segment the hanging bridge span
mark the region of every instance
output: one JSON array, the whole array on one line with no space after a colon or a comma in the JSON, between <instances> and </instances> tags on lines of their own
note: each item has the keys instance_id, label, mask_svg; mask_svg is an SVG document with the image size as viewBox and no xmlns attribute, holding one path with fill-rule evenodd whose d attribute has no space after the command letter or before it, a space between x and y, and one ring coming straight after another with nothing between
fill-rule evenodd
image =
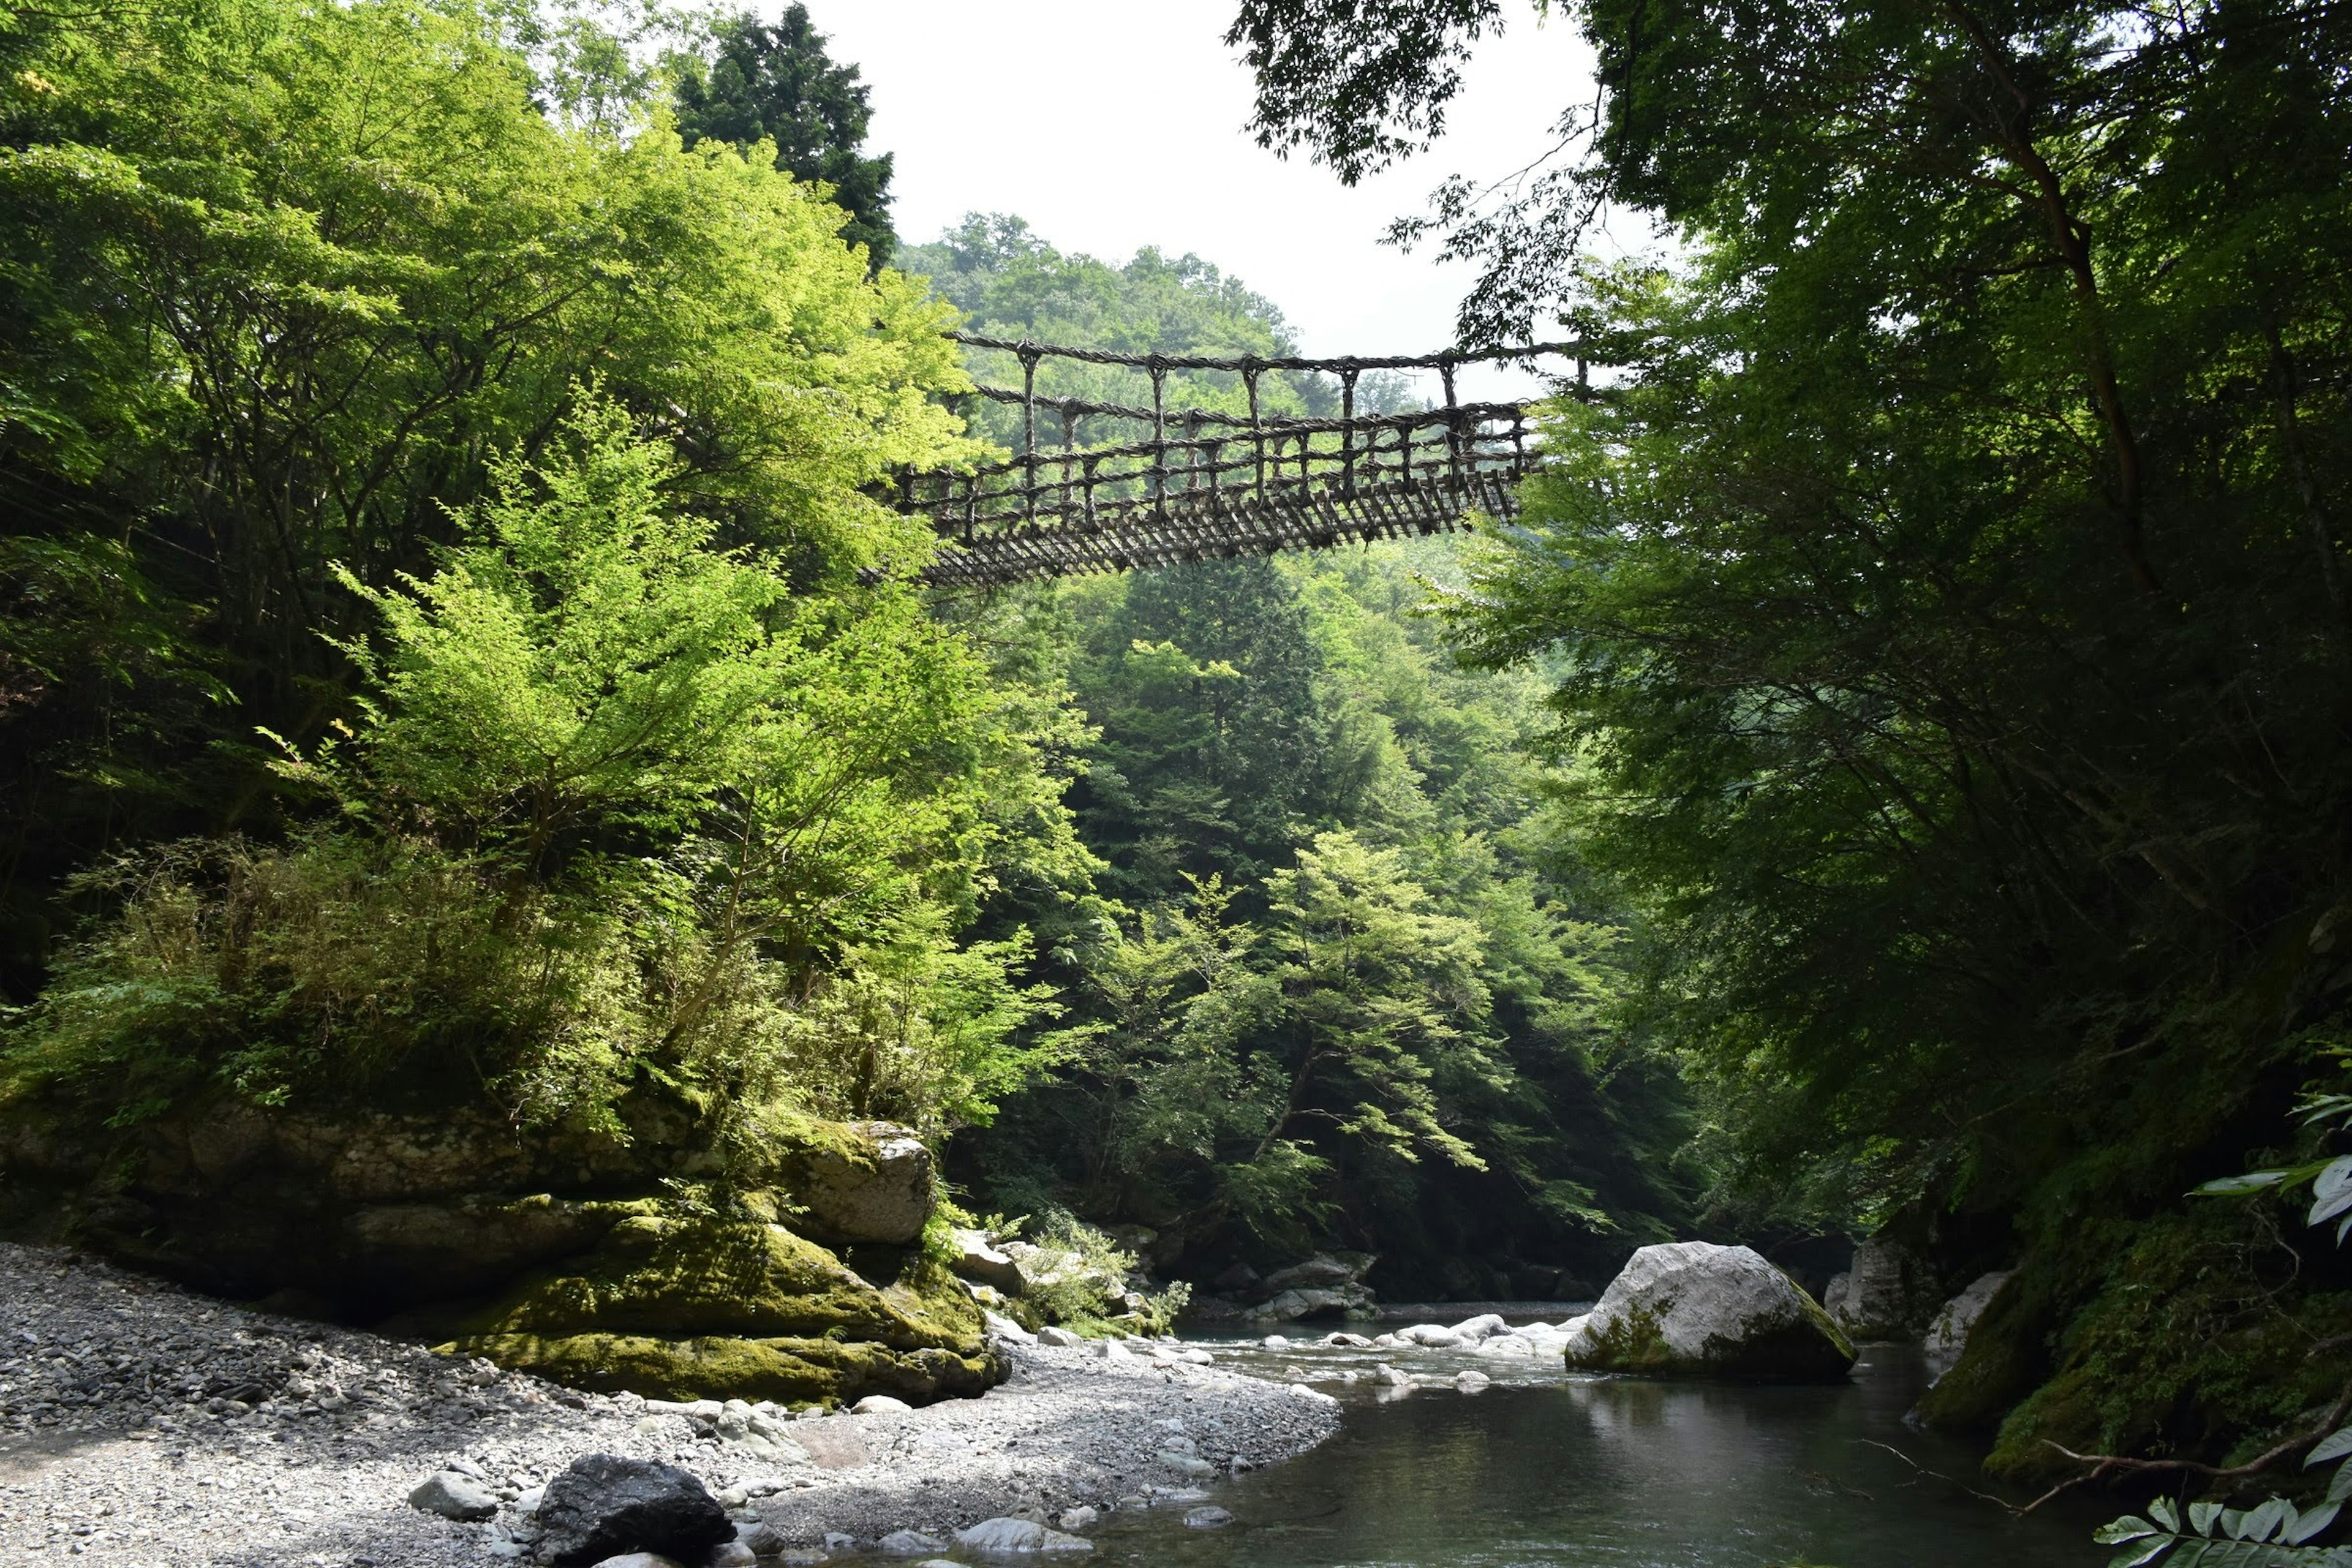
<instances>
[{"instance_id":1,"label":"hanging bridge span","mask_svg":"<svg viewBox=\"0 0 2352 1568\"><path fill-rule=\"evenodd\" d=\"M1454 374L1462 364L1553 357L1574 361L1577 387L1586 379L1581 344L1554 343L1389 357L1223 357L1124 353L956 333L964 346L1009 354L1021 366L1021 387L982 384L962 396L1019 407L1015 455L961 471L903 474L890 500L901 512L927 520L941 543L921 575L935 586L978 586L1445 532L1475 512L1503 521L1517 514L1517 487L1538 458L1528 402L1460 402ZM1150 406L1040 394L1039 367L1055 360L1141 374L1150 384ZM1367 373L1438 372L1444 401L1409 409L1360 409ZM1167 379L1175 372L1230 375L1234 408L1167 407ZM1318 376L1327 407L1336 383L1337 415L1276 414L1262 409L1268 376L1286 377L1292 391ZM1081 438L1108 426L1129 437L1088 446Z\"/></svg>"}]
</instances>

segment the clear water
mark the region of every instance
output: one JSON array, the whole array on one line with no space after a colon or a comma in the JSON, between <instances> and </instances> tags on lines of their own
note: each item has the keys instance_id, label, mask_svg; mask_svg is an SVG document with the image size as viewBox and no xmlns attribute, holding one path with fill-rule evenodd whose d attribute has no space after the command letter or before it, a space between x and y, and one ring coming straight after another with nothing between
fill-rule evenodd
<instances>
[{"instance_id":1,"label":"clear water","mask_svg":"<svg viewBox=\"0 0 2352 1568\"><path fill-rule=\"evenodd\" d=\"M1849 1568L2090 1568L2110 1555L2087 1539L2104 1511L2077 1509L2019 1520L1966 1490L1978 1486L1975 1449L1907 1428L1901 1419L1926 1381L1916 1352L1870 1346L1850 1386L1807 1388L1686 1384L1576 1377L1542 1366L1454 1354L1259 1350L1219 1345L1221 1363L1315 1384L1348 1405L1343 1432L1310 1456L1213 1487L1212 1500L1236 1517L1220 1531L1187 1530L1181 1505L1114 1513L1089 1531L1099 1544L1090 1564L1171 1564L1202 1568L1753 1568L1798 1563ZM1443 1385L1384 1398L1360 1374L1379 1360L1441 1376L1472 1364L1497 1375L1495 1386L1473 1395Z\"/></svg>"}]
</instances>

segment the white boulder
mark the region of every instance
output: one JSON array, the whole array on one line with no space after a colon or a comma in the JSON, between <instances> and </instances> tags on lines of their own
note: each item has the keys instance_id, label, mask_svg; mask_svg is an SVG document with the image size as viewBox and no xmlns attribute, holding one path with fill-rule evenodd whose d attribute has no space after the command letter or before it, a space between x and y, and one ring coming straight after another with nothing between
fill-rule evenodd
<instances>
[{"instance_id":1,"label":"white boulder","mask_svg":"<svg viewBox=\"0 0 2352 1568\"><path fill-rule=\"evenodd\" d=\"M2010 1270L1990 1272L1979 1277L1943 1307L1927 1328L1923 1342L1931 1379L1938 1380L1962 1357L1970 1331L2011 1275Z\"/></svg>"},{"instance_id":2,"label":"white boulder","mask_svg":"<svg viewBox=\"0 0 2352 1568\"><path fill-rule=\"evenodd\" d=\"M1851 1340L1911 1340L1919 1337L1943 1300L1932 1271L1917 1251L1893 1239L1874 1237L1857 1246L1850 1270L1832 1279L1822 1303L1833 1321Z\"/></svg>"},{"instance_id":3,"label":"white boulder","mask_svg":"<svg viewBox=\"0 0 2352 1568\"><path fill-rule=\"evenodd\" d=\"M1855 1358L1853 1348L1822 1308L1781 1272L1748 1247L1686 1242L1646 1247L1636 1251L1591 1313L1578 1321L1563 1350L1568 1366L1577 1369L1675 1376L1710 1376L1758 1381L1842 1382Z\"/></svg>"}]
</instances>

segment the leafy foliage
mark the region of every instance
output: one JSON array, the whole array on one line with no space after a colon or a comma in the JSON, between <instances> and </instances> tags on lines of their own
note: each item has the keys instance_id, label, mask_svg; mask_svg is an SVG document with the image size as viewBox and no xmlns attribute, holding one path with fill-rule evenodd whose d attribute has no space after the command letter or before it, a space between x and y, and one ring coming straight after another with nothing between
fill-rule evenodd
<instances>
[{"instance_id":1,"label":"leafy foliage","mask_svg":"<svg viewBox=\"0 0 2352 1568\"><path fill-rule=\"evenodd\" d=\"M887 153L869 157L861 154L870 117L867 90L856 66L833 62L803 5L794 3L772 26L750 11L721 21L713 28L711 58L688 55L676 88L677 127L688 147L707 139L748 149L762 142L773 143L776 166L801 181L822 184L850 217L841 235L851 245L866 247L872 267L888 264L898 242L887 212L892 158Z\"/></svg>"}]
</instances>

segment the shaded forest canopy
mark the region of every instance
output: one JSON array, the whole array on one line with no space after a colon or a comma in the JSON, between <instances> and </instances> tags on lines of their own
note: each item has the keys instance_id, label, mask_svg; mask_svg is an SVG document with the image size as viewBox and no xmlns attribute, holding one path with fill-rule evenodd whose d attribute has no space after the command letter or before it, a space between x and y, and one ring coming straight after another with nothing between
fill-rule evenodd
<instances>
[{"instance_id":1,"label":"shaded forest canopy","mask_svg":"<svg viewBox=\"0 0 2352 1568\"><path fill-rule=\"evenodd\" d=\"M1996 1462L2022 1472L2069 1447L2221 1458L2259 1450L2343 1385L2352 1287L2336 1248L2274 1201L2186 1202L2205 1179L2331 1151L2291 1110L2344 1069L2352 633L2341 527L2352 487L2351 27L2322 0L2185 7L1705 8L1593 0L1572 9L1601 61L1598 119L1566 119L1567 152L1505 200L1447 184L1414 237L1481 263L1465 342L1560 324L1629 368L1591 401L1559 403L1520 525L1479 538L950 597L861 574L928 547L872 487L1005 446L1007 411L949 412L973 374L945 329L1160 352L1285 353L1280 310L1196 257L1074 257L1002 215L900 245L855 69L828 58L805 14L712 21L650 66L582 24L445 0L200 3L0 22L1 977L12 1004L0 1092L117 1129L213 1095L269 1106L467 1097L522 1121L603 1118L635 1082L730 1106L899 1120L946 1137L970 1204L1152 1227L1158 1266L1196 1276L1335 1245L1378 1251L1390 1293L1514 1294L1597 1283L1631 1246L1691 1232L1767 1246L1888 1226L1955 1269L2019 1268L1938 1415L2003 1430ZM1471 39L1521 21L1496 0L1244 0L1232 37L1257 74L1261 134L1357 179L1435 134ZM1678 244L1673 264L1593 262L1583 225L1606 205L1652 216ZM1137 403L1124 371L1075 366L1049 395ZM1330 412L1334 386L1269 377L1268 411ZM1413 395L1366 377L1360 409Z\"/></svg>"}]
</instances>

